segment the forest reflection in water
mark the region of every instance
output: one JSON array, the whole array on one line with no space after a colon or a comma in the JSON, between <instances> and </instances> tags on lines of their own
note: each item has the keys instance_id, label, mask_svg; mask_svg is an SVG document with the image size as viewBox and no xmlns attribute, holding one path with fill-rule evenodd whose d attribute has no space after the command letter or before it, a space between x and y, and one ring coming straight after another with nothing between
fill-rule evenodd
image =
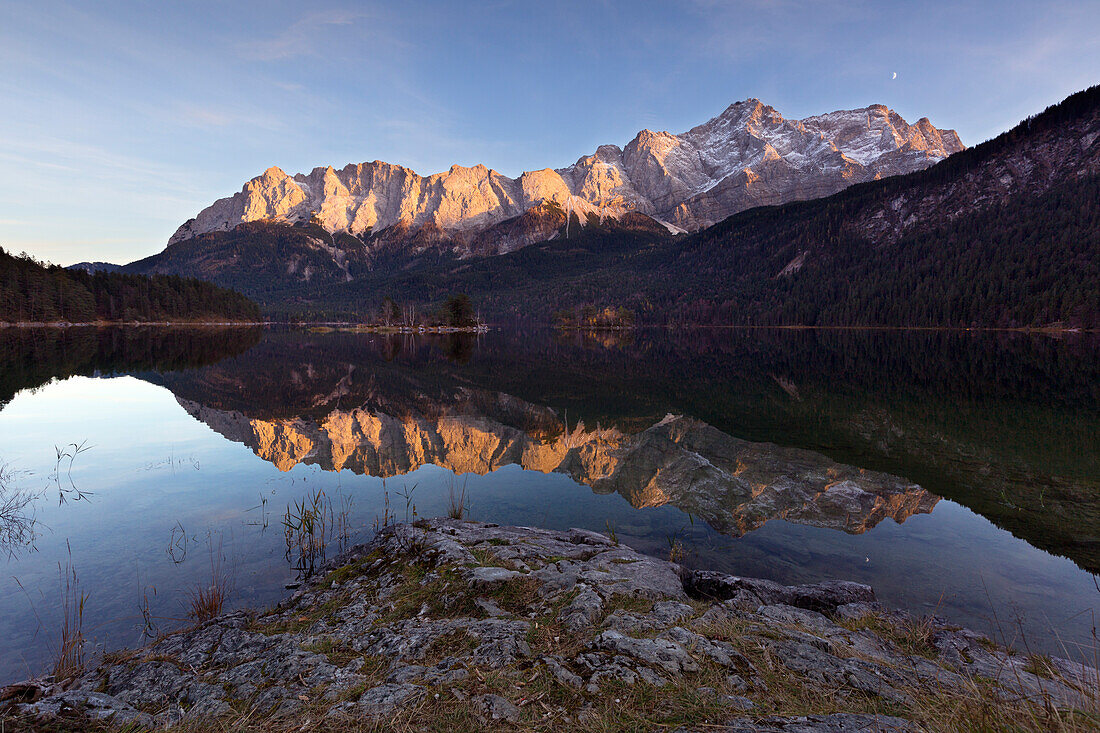
<instances>
[{"instance_id":1,"label":"forest reflection in water","mask_svg":"<svg viewBox=\"0 0 1100 733\"><path fill-rule=\"evenodd\" d=\"M469 491L472 517L500 522L613 529L629 544L662 555L678 548L684 562L792 582L840 576L872 583L886 601L945 613L974 626L994 594L1032 615L1026 629L1048 647L1088 634L1084 625L1064 626L1057 615L1098 605L1085 591L1100 562L1097 446L1100 375L1096 339L932 332L647 331L618 334L556 333L540 329L429 337L248 329L190 331L77 329L18 333L0 347L0 425L6 448L0 457L42 479L51 467L34 453L95 432L94 449L79 459L79 481L94 497L69 513L83 522L108 515L117 537L86 542L57 506L40 512L50 525L33 557L9 561L15 574L45 587L58 543L76 537L89 583L109 576L106 545L129 555L172 555L163 548L191 548L175 572L187 577L209 532L217 532L244 576L237 603L276 599L291 572L267 529L289 508L322 490L345 521L347 541L363 540L380 513L445 513L456 480ZM162 590L175 583L151 560L141 559L142 572ZM30 393L58 377L126 375L142 380L74 380ZM113 598L100 612L121 616L128 601ZM1071 564L1035 551L1033 546L1067 557ZM117 500L129 514L107 513Z\"/></svg>"},{"instance_id":2,"label":"forest reflection in water","mask_svg":"<svg viewBox=\"0 0 1100 733\"><path fill-rule=\"evenodd\" d=\"M1100 570L1100 489L1096 478L1100 473L1100 365L1098 340L1090 335L1062 342L1045 336L925 332L715 331L668 332L661 330L602 335L504 332L479 340L454 333L444 340L338 334L271 333L255 349L206 370L153 377L194 410L232 411L275 428L345 423L357 409L395 417L461 415L489 418L522 432L527 440L544 441L581 426L638 435L671 414L694 417L735 438L814 450L836 461L904 477L931 492L959 502L1039 546L1067 556L1091 571ZM311 437L286 434L285 453L271 452L269 460L286 463L317 440L341 444L343 462L356 453L336 432ZM319 450L309 459L334 470L339 467ZM362 465L359 472L385 476L385 467Z\"/></svg>"}]
</instances>

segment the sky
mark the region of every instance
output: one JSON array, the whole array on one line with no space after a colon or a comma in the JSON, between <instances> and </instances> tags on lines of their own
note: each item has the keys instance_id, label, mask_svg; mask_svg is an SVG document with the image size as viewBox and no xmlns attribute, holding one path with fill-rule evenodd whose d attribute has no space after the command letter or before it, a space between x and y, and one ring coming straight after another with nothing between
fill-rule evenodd
<instances>
[{"instance_id":1,"label":"sky","mask_svg":"<svg viewBox=\"0 0 1100 733\"><path fill-rule=\"evenodd\" d=\"M1100 82L1100 0L961 2L778 0L460 2L209 2L0 0L0 247L61 264L90 260L122 263L157 253L179 224L274 164L290 173L376 160L406 165L425 175L460 165L484 164L506 174L569 164L604 143L624 145L642 128L682 132L718 114L733 102L756 96L790 119L882 102L912 122L927 115L937 127L956 129L967 146L983 141L1078 90Z\"/></svg>"}]
</instances>

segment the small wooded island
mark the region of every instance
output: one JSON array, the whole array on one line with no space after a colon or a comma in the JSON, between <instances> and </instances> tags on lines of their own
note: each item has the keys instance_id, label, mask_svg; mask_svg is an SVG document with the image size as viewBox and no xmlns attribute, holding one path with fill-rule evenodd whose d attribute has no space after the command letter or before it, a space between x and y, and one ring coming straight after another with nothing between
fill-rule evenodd
<instances>
[{"instance_id":1,"label":"small wooded island","mask_svg":"<svg viewBox=\"0 0 1100 733\"><path fill-rule=\"evenodd\" d=\"M337 330L354 332L397 333L483 333L489 328L482 320L469 297L462 293L451 296L437 308L422 308L416 303L400 304L391 297L385 297L379 308L370 310L360 323L351 324L337 323ZM312 328L314 332L326 330L325 326Z\"/></svg>"}]
</instances>

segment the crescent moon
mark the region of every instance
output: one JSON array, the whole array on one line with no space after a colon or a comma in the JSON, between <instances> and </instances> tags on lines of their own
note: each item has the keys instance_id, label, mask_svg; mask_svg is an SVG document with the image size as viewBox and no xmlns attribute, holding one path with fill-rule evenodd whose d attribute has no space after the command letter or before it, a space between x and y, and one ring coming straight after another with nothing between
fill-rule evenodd
<instances>
[{"instance_id":1,"label":"crescent moon","mask_svg":"<svg viewBox=\"0 0 1100 733\"><path fill-rule=\"evenodd\" d=\"M896 79L897 77L897 72L893 72L892 79Z\"/></svg>"}]
</instances>

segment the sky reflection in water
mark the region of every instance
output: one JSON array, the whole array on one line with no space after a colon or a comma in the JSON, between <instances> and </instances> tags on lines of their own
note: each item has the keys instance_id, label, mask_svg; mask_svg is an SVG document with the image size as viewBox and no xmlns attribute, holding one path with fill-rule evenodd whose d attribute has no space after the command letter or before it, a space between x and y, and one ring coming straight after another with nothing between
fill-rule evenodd
<instances>
[{"instance_id":1,"label":"sky reflection in water","mask_svg":"<svg viewBox=\"0 0 1100 733\"><path fill-rule=\"evenodd\" d=\"M322 488L337 508L350 499L351 542L365 541L387 508L398 518L445 514L452 485L466 485L472 519L557 528L614 529L621 541L653 554L667 554L672 540L683 543L688 564L794 583L837 577L871 583L883 601L990 632L992 613L1010 642L1023 631L1031 648L1054 652L1089 640L1100 598L1092 574L1090 513L1098 503L1088 416L1059 436L1039 435L1046 425L1065 421L1067 407L1045 400L1043 391L1077 384L1079 362L1046 345L1025 348L991 346L1005 369L1030 374L1035 394L1004 395L1016 378L970 366L990 386L961 398L914 379L900 392L882 388L874 365L866 379L816 380L812 371L775 374L778 352L803 365L803 355L778 338L705 343L680 352L660 336L641 336L637 343L604 345L500 334L456 351L438 343L389 343L375 337L268 333L260 345L219 363L195 369L105 378L74 377L18 394L0 412L1 458L17 470L18 486L46 492L36 506L39 535L35 551L17 551L7 562L0 584L0 615L8 631L0 641L0 682L29 675L45 667L59 617L58 567L71 556L84 590L90 594L84 625L96 643L113 648L142 641L144 601L159 631L178 625L187 592L208 578L211 551L223 554L234 579L235 606L274 604L294 579L280 524L288 504ZM732 473L766 464L773 490L790 473L790 455L770 449L750 453L731 435L813 450L806 470L837 471L834 460L892 474L898 483L870 513L829 517L828 500L768 501L730 491L715 499L714 480L682 462L697 454ZM75 459L71 478L88 498L60 503L52 480L57 446L83 441L92 447ZM383 417L417 440L425 466L410 460L410 444L362 431L368 416ZM1018 524L1033 498L1015 485L1046 485L1053 487L1040 498L1061 524ZM667 413L697 417L672 438L655 427ZM1067 400L1095 421L1093 392L1079 392ZM953 370L969 361L941 344L937 355ZM978 510L1035 543L1065 552L1071 559L1039 549L982 516ZM1076 530L1070 504L1058 492L1084 497ZM923 388L940 411L914 408ZM1056 365L1037 377L1029 364L1054 358ZM337 418L359 420L357 431L340 432ZM629 370L648 357L662 368ZM862 390L867 403L853 405L848 393ZM1014 447L1027 441L1033 430L1033 454Z\"/></svg>"}]
</instances>

